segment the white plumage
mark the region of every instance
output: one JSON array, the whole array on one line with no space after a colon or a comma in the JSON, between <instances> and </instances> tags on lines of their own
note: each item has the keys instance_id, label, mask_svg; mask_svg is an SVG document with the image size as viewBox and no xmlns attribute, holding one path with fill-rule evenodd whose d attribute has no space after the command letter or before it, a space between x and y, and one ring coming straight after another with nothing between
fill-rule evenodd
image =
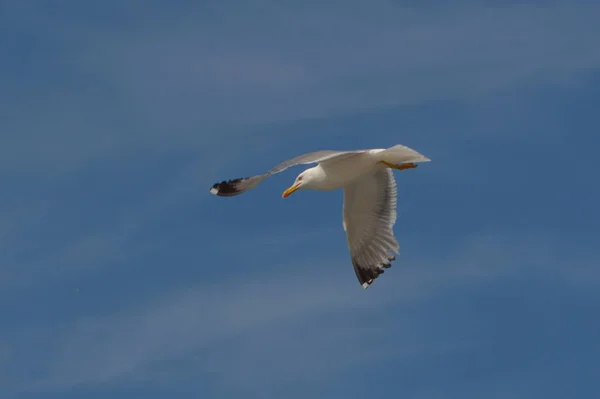
<instances>
[{"instance_id":1,"label":"white plumage","mask_svg":"<svg viewBox=\"0 0 600 399\"><path fill-rule=\"evenodd\" d=\"M309 189L326 191L344 188L343 226L346 233L353 266L357 277L363 288L367 288L395 260L394 253L398 255L399 245L393 233L396 216L397 193L395 180L391 169L403 170L416 167L416 163L430 161L430 159L407 147L399 145L386 149L374 149L350 151L319 151L305 154L283 162L264 174L217 183L210 189L211 193L220 196L231 196L238 195L254 187L266 178L295 165L317 163L317 165L300 173L292 186L283 192L284 198L301 189Z\"/></svg>"}]
</instances>

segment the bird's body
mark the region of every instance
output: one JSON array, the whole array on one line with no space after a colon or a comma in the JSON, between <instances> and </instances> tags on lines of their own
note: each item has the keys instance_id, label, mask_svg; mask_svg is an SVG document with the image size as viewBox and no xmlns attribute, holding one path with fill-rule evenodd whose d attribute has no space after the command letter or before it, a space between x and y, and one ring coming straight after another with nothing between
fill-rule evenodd
<instances>
[{"instance_id":1,"label":"bird's body","mask_svg":"<svg viewBox=\"0 0 600 399\"><path fill-rule=\"evenodd\" d=\"M221 196L232 196L240 194L254 187L270 175L281 172L291 166L317 162L316 166L307 169L298 175L293 185L282 194L284 198L301 189L309 189L321 191L328 191L344 188L344 200L343 226L346 233L353 264L357 277L363 288L367 288L391 263L395 258L391 253L398 253L399 246L392 230L396 220L396 184L391 169L403 170L416 167L416 162L426 162L430 160L410 148L400 145L385 149L377 149L350 151L319 151L302 155L284 162L265 174L217 183L210 189L211 193Z\"/></svg>"},{"instance_id":2,"label":"bird's body","mask_svg":"<svg viewBox=\"0 0 600 399\"><path fill-rule=\"evenodd\" d=\"M322 191L329 191L343 188L368 174L374 173L376 169L385 167L377 163L375 158L376 152L364 152L366 153L351 154L344 158L327 162L320 163L316 166L309 169L315 171L315 173L324 177L314 189Z\"/></svg>"}]
</instances>

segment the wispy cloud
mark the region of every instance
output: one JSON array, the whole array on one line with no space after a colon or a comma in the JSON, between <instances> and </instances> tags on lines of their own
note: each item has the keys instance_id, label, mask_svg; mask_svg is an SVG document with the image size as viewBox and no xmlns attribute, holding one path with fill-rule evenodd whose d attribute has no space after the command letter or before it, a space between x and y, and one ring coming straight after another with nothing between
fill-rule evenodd
<instances>
[{"instance_id":1,"label":"wispy cloud","mask_svg":"<svg viewBox=\"0 0 600 399\"><path fill-rule=\"evenodd\" d=\"M178 17L132 30L130 24L90 25L85 30L89 40L62 42L57 60L46 59L47 67L69 81L32 88L28 81L18 79L6 95L25 90L33 95L8 102L2 118L11 134L10 146L3 146L3 164L16 164L33 155L31 143L35 140L36 161L58 168L64 161L103 158L106 154L127 156L133 151L160 151L189 144L198 147L228 134L235 124L265 123L343 113L385 105L413 104L467 96L512 85L523 80L541 83L564 82L579 73L600 65L600 52L595 42L599 7L589 4L514 5L457 9L405 8L383 2L365 7L358 2L348 4L342 9L313 4L303 9L290 9L277 3L259 2L246 6L244 14L232 13L224 6L173 11ZM65 30L73 21L45 16L45 10L26 9L26 13L43 28L50 45L56 47ZM154 21L151 6L142 13ZM135 22L124 15L124 21Z\"/></svg>"},{"instance_id":2,"label":"wispy cloud","mask_svg":"<svg viewBox=\"0 0 600 399\"><path fill-rule=\"evenodd\" d=\"M594 176L583 173L556 199L540 174L549 172L533 163L550 159L529 152L547 146L561 156L593 141L546 139L565 135L547 113L556 112L569 133L585 111L566 115L562 107L519 93L552 85L575 86L583 74L600 66L597 42L600 7L593 4L470 5L402 7L392 2L345 2L343 6L256 1L239 4L234 9L224 3L159 6L148 1L141 7L117 2L85 7L75 2L60 12L35 3L17 2L2 8L0 42L8 51L0 84L0 119L2 126L0 220L0 303L3 329L0 333L0 384L6 392L71 393L119 384L199 387L194 394L212 386L215 391L284 397L301 384L320 388L338 376L346 381L370 367L378 374L391 365L426 362L431 354L468 351L494 336L459 324L488 315L493 301L477 312L470 308L474 293L522 284L513 294L526 295L534 283L591 299L599 286L598 255L584 208L572 210L567 197ZM265 195L287 176L274 178L246 197L230 201L208 197L207 188L217 179L258 173L299 151L403 143L425 141L437 163L403 179L400 191L430 187L414 202L403 196L398 227L403 252L395 266L371 289L362 292L353 275L341 226L339 193L305 195L302 204L267 200ZM534 131L543 132L544 142L524 148L513 141ZM540 203L551 210L524 221L499 219L533 211ZM438 120L436 111L454 116L455 106L474 117ZM595 90L567 94L573 105ZM491 135L510 142L499 150L489 144ZM389 106L389 113L411 115L393 120L376 113ZM428 307L436 301L458 305L452 310ZM505 169L488 166L508 158L515 162ZM293 206L293 225L279 222ZM423 389L415 396L434 397L439 391ZM494 348L501 352L514 346L508 340ZM522 305L499 307L499 312L513 312ZM496 319L481 327L497 331ZM453 378L444 364L435 369ZM580 226L585 232L587 241L576 237ZM522 204L508 196L524 196ZM510 213L501 207L522 207ZM552 220L557 208L562 221Z\"/></svg>"},{"instance_id":3,"label":"wispy cloud","mask_svg":"<svg viewBox=\"0 0 600 399\"><path fill-rule=\"evenodd\" d=\"M65 389L80 384L94 384L122 378L151 378L154 363L171 359L187 359L200 374L205 373L245 390L266 389L264 381L271 380L269 389L278 389L277 384L290 384L297 372L306 380L317 380L323 376L389 357L410 357L422 352L459 350L465 343L440 340L439 336L423 333L429 326L425 320L411 314L410 309L433 298L451 295L467 286L486 286L485 281L510 278L541 279L547 278L564 283L564 277L587 265L573 262L568 270L562 268L562 259L554 259L556 238L531 235L515 238L494 235L478 236L465 241L458 251L417 260L403 259L404 264L388 272L376 287L364 292L340 277L340 273L352 274L350 266L330 264L317 266L287 264L286 269L295 271L218 284L204 284L157 298L152 305L144 302L104 316L84 317L67 322L55 331L39 332L48 335L56 354L37 383L27 388L32 390ZM406 309L407 319L382 320L376 317L380 310L390 307ZM522 246L513 246L515 239L524 242ZM368 321L375 316L377 325ZM387 342L393 336L396 343Z\"/></svg>"},{"instance_id":4,"label":"wispy cloud","mask_svg":"<svg viewBox=\"0 0 600 399\"><path fill-rule=\"evenodd\" d=\"M5 263L11 266L4 269L5 274L1 284L6 291L18 290L26 286L51 283L53 276L59 276L63 283L66 278L75 279L95 269L137 258L145 252L158 250L162 243L152 240L138 240L144 231L169 216L174 207L190 206L197 207L208 198L207 189L216 177L224 173L219 154L207 150L201 158L184 163L177 168L170 169L168 173L157 176L150 190L137 192L136 197L115 208L115 202L111 202L110 214L105 218L95 219L86 225L80 227L74 212L71 218L70 204L61 204L61 196L57 193L42 200L7 207L0 241L1 257ZM244 150L242 146L231 145L227 153L230 158L228 168L240 163L238 155ZM47 243L32 249L30 242L33 232L46 237ZM86 208L94 207L94 213L102 210L90 203Z\"/></svg>"},{"instance_id":5,"label":"wispy cloud","mask_svg":"<svg viewBox=\"0 0 600 399\"><path fill-rule=\"evenodd\" d=\"M411 104L465 96L510 85L524 79L545 82L600 65L600 53L591 38L597 29L594 22L600 8L588 5L517 5L501 7L486 7L440 12L424 8L409 9L380 3L363 7L354 2L342 10L321 5L292 11L271 3L249 8L249 15L233 15L222 9L213 17L225 23L225 27L198 23L192 17L188 23L179 21L177 29L167 28L153 36L161 39L128 42L120 36L118 42L104 50L111 60L112 81L118 83L140 108L141 114L154 118L156 107L166 108L184 120L200 123L263 122L317 116L382 105Z\"/></svg>"}]
</instances>

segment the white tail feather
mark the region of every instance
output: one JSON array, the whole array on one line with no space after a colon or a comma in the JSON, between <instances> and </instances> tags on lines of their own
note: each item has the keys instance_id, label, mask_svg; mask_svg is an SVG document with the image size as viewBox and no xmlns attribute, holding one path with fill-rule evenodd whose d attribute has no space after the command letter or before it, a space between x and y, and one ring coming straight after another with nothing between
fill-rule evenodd
<instances>
[{"instance_id":1,"label":"white tail feather","mask_svg":"<svg viewBox=\"0 0 600 399\"><path fill-rule=\"evenodd\" d=\"M401 145L396 145L378 153L382 160L392 163L396 163L397 164L407 162L428 162L431 160L414 150L405 146Z\"/></svg>"}]
</instances>

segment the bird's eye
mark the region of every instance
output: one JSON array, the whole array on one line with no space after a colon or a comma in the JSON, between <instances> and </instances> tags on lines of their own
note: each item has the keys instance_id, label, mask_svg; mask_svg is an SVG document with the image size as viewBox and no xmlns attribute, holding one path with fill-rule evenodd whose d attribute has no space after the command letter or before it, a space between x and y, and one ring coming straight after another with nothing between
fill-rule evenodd
<instances>
[{"instance_id":1,"label":"bird's eye","mask_svg":"<svg viewBox=\"0 0 600 399\"><path fill-rule=\"evenodd\" d=\"M302 181L303 177L304 176L299 176L298 179L298 181Z\"/></svg>"}]
</instances>

